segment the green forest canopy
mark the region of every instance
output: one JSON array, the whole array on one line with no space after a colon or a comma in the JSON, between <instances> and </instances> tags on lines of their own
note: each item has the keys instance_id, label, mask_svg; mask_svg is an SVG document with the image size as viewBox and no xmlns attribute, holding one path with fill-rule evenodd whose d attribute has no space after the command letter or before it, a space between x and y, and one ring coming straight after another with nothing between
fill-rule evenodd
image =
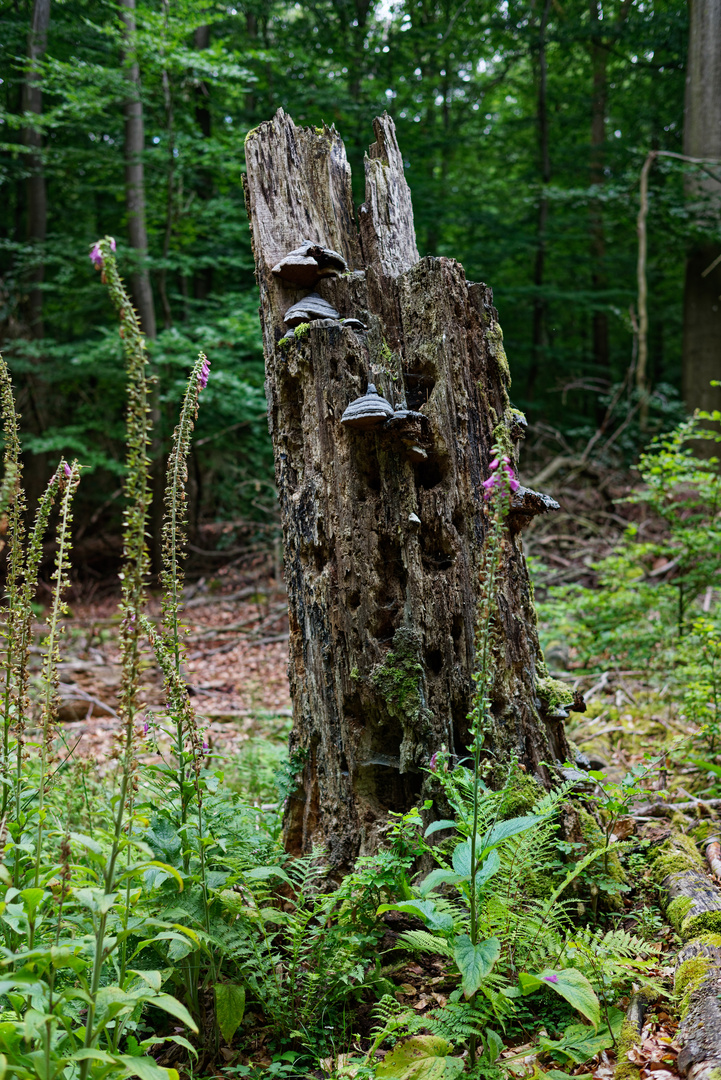
<instances>
[{"instance_id":1,"label":"green forest canopy","mask_svg":"<svg viewBox=\"0 0 721 1080\"><path fill-rule=\"evenodd\" d=\"M588 437L603 411L605 394L624 377L633 355L639 173L649 149L682 150L687 11L681 0L591 0L591 4L471 0L341 0L289 4L258 0L235 7L189 0L137 0L137 47L145 125L145 173L150 270L159 333L152 349L167 440L180 387L200 346L212 357L213 376L199 424L194 476L201 514L226 517L262 506L272 469L264 416L262 347L242 179L245 133L282 106L300 124L335 124L345 141L353 170L356 202L363 199L363 152L372 138L371 118L386 108L395 118L413 197L420 253L452 256L463 263L469 278L492 284L512 366L514 403L535 421L559 427L568 439ZM23 87L33 3L5 1L2 7L3 200L0 209L0 324L5 353L22 389L21 404L34 455L77 454L103 481L83 498L100 501L116 486L121 463L123 381L119 345L107 301L87 258L88 245L106 232L116 237L122 267L131 270L124 182L123 104L127 96L120 8L102 0L51 0L47 50L36 65L43 91L43 113L23 116ZM684 256L691 230L680 163L660 158L651 175L649 227L649 361L657 419L667 424L679 413ZM47 185L47 236L44 244L28 240L29 129L42 133L40 158ZM32 323L28 311L29 284L42 263L42 323ZM625 450L635 448L629 428Z\"/></svg>"}]
</instances>

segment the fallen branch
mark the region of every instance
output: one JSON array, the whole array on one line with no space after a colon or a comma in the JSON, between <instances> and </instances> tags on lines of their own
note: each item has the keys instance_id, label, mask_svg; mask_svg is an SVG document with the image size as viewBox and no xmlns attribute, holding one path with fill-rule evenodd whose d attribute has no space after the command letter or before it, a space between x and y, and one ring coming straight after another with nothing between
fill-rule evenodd
<instances>
[{"instance_id":1,"label":"fallen branch","mask_svg":"<svg viewBox=\"0 0 721 1080\"><path fill-rule=\"evenodd\" d=\"M676 803L657 802L640 805L633 810L632 817L670 817L676 812L683 812L691 810L701 810L705 808L715 808L721 806L721 797L712 799L702 800L697 799Z\"/></svg>"}]
</instances>

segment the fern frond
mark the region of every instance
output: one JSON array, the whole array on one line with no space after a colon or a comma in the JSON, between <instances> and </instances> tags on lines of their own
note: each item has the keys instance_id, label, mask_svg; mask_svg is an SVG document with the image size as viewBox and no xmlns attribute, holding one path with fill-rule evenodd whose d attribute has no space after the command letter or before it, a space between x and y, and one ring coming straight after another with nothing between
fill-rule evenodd
<instances>
[{"instance_id":1,"label":"fern frond","mask_svg":"<svg viewBox=\"0 0 721 1080\"><path fill-rule=\"evenodd\" d=\"M429 953L437 955L452 956L452 950L446 939L439 936L435 936L424 930L407 930L398 935L398 943L403 945L412 951Z\"/></svg>"},{"instance_id":2,"label":"fern frond","mask_svg":"<svg viewBox=\"0 0 721 1080\"><path fill-rule=\"evenodd\" d=\"M471 1037L481 1035L489 1020L488 1012L474 1007L466 1003L457 1003L449 1002L442 1008L426 1014L424 1018L425 1025L430 1032L452 1043L464 1042Z\"/></svg>"},{"instance_id":3,"label":"fern frond","mask_svg":"<svg viewBox=\"0 0 721 1080\"><path fill-rule=\"evenodd\" d=\"M593 952L595 956L603 958L607 956L630 959L648 956L651 951L649 943L621 928L604 931L600 928L594 929L586 927L574 932L567 944Z\"/></svg>"}]
</instances>

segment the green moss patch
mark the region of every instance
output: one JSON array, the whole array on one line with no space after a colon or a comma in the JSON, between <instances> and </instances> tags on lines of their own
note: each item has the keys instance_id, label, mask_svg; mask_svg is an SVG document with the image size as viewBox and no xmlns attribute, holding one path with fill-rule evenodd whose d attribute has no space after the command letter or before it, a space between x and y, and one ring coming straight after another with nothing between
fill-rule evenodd
<instances>
[{"instance_id":1,"label":"green moss patch","mask_svg":"<svg viewBox=\"0 0 721 1080\"><path fill-rule=\"evenodd\" d=\"M692 839L680 833L676 833L656 849L653 859L652 880L659 885L669 876L690 871L704 871L704 863Z\"/></svg>"},{"instance_id":2,"label":"green moss patch","mask_svg":"<svg viewBox=\"0 0 721 1080\"><path fill-rule=\"evenodd\" d=\"M693 905L691 898L682 896L683 897L677 897L669 903L666 912L668 920L677 932L680 934L683 921Z\"/></svg>"},{"instance_id":3,"label":"green moss patch","mask_svg":"<svg viewBox=\"0 0 721 1080\"><path fill-rule=\"evenodd\" d=\"M614 1072L614 1080L640 1080L640 1070L638 1066L628 1059L628 1052L639 1044L639 1035L636 1026L625 1018L618 1037L616 1050L617 1060Z\"/></svg>"},{"instance_id":4,"label":"green moss patch","mask_svg":"<svg viewBox=\"0 0 721 1080\"><path fill-rule=\"evenodd\" d=\"M529 813L544 793L538 781L532 776L522 770L519 766L515 764L501 803L499 816L505 819L523 815Z\"/></svg>"},{"instance_id":5,"label":"green moss patch","mask_svg":"<svg viewBox=\"0 0 721 1080\"><path fill-rule=\"evenodd\" d=\"M573 703L574 698L573 693L566 684L549 676L538 679L536 686L536 691L547 713L552 714Z\"/></svg>"},{"instance_id":6,"label":"green moss patch","mask_svg":"<svg viewBox=\"0 0 721 1080\"><path fill-rule=\"evenodd\" d=\"M387 654L383 662L374 667L370 676L371 683L384 699L390 713L395 716L403 723L409 722L416 723L423 717L423 689L424 669L420 659L422 654L420 635L415 631L402 627L394 633L392 648Z\"/></svg>"},{"instance_id":7,"label":"green moss patch","mask_svg":"<svg viewBox=\"0 0 721 1080\"><path fill-rule=\"evenodd\" d=\"M717 934L721 933L721 910L716 911L706 911L702 912L697 915L689 915L682 921L680 934L685 940L689 940L698 936L705 932Z\"/></svg>"},{"instance_id":8,"label":"green moss patch","mask_svg":"<svg viewBox=\"0 0 721 1080\"><path fill-rule=\"evenodd\" d=\"M680 1000L680 1013L682 1020L688 1011L692 994L701 987L708 975L712 965L710 959L703 955L697 955L683 962L676 971L674 983L674 989Z\"/></svg>"}]
</instances>

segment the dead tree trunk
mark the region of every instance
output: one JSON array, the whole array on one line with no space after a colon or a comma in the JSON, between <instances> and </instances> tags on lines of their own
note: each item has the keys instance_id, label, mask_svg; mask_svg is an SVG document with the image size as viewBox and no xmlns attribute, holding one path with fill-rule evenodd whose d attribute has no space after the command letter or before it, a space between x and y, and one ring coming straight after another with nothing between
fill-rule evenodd
<instances>
[{"instance_id":1,"label":"dead tree trunk","mask_svg":"<svg viewBox=\"0 0 721 1080\"><path fill-rule=\"evenodd\" d=\"M291 747L301 780L286 812L285 837L290 851L307 851L316 843L325 843L333 865L342 866L375 848L389 811L407 810L423 794L430 755L444 747L459 760L466 756L479 562L486 524L481 486L496 442L513 453L525 421L508 403L509 372L490 288L467 282L462 266L452 259L417 256L410 195L391 118L374 120L376 140L366 161L366 199L356 227L345 148L335 129L300 129L281 111L246 139L247 199L260 293L266 364L266 388L283 525L291 633L289 671L295 718ZM544 782L549 779L543 763L567 756L560 711L548 691L527 571L518 534L522 525L553 502L521 489L511 516L498 601L494 727L488 738L489 768L513 754ZM273 266L305 239L332 249L345 259L349 273L321 279L316 289L340 317L315 319L288 338L283 315L307 293L272 273ZM347 404L365 392L371 381L397 409L385 426L368 431L348 430L340 421Z\"/></svg>"}]
</instances>

